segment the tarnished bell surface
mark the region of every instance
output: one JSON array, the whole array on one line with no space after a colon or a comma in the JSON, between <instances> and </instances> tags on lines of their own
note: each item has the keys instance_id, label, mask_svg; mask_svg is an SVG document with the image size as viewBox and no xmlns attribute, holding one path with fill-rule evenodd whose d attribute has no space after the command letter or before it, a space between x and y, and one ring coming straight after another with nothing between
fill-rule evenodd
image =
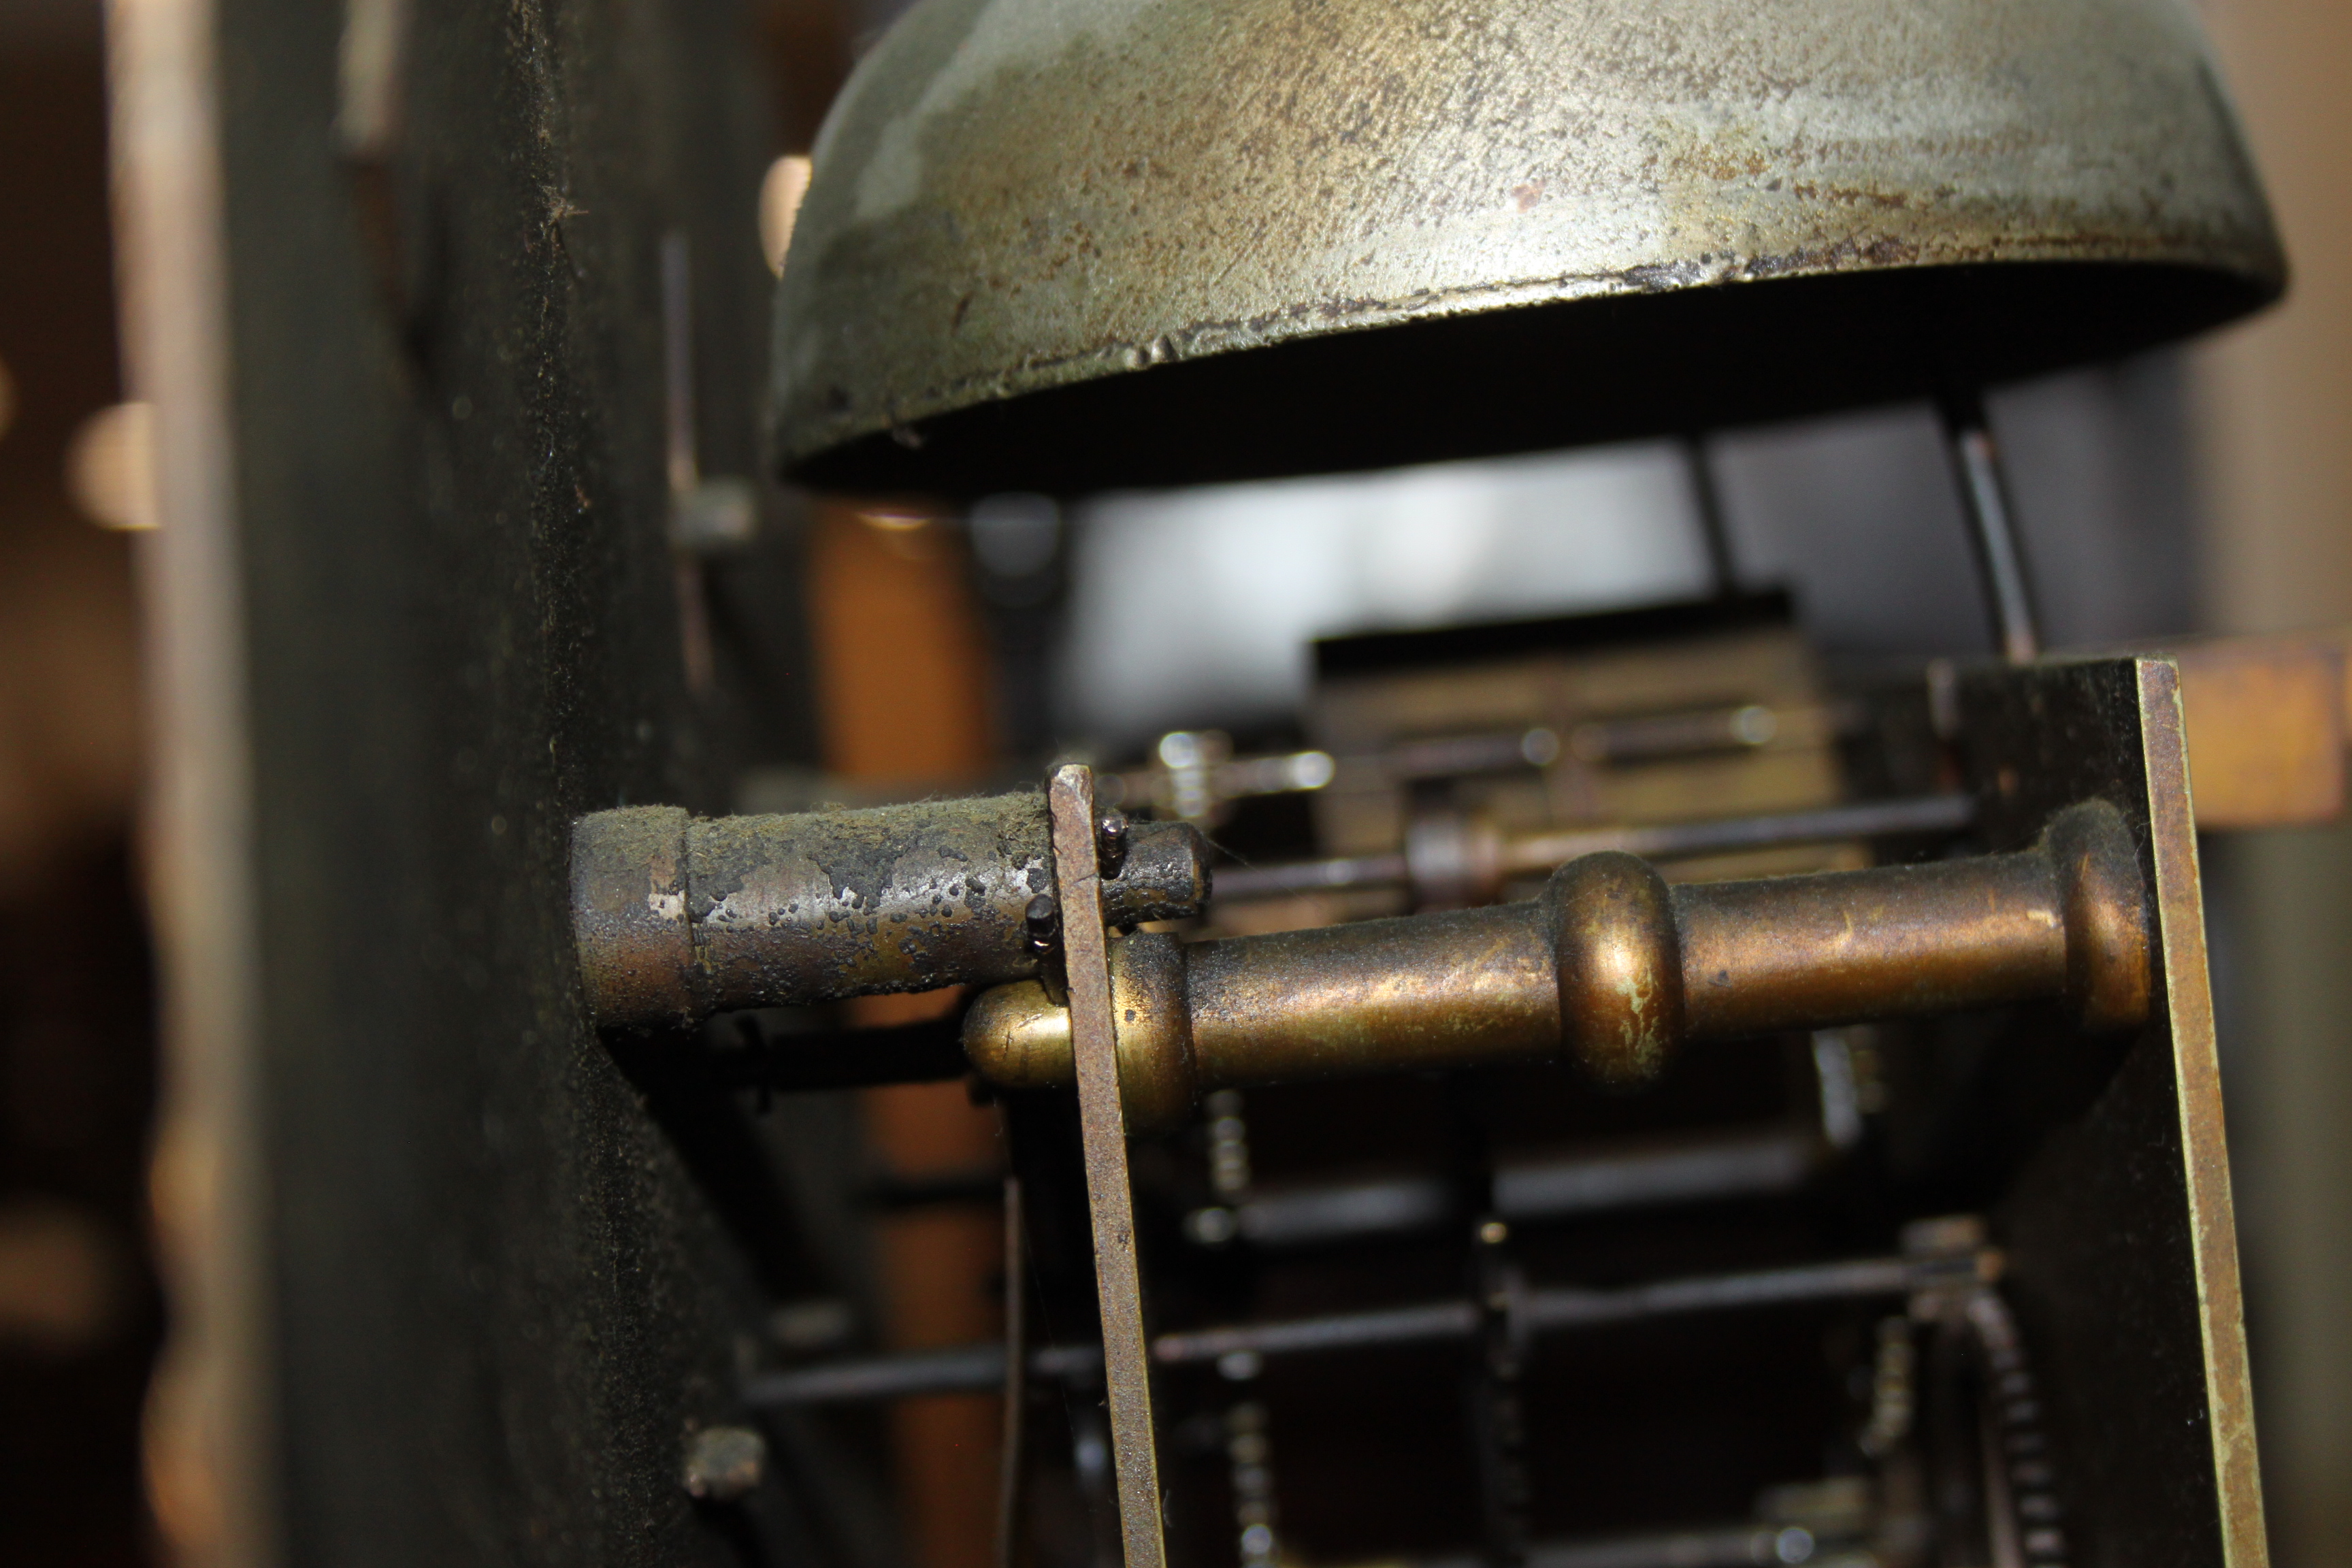
<instances>
[{"instance_id":1,"label":"tarnished bell surface","mask_svg":"<svg viewBox=\"0 0 2352 1568\"><path fill-rule=\"evenodd\" d=\"M2150 346L2254 309L2280 291L2284 262L2199 28L2179 0L925 0L865 58L827 121L779 294L775 352L778 451L802 479L841 487L1076 489L1322 470L1549 447L1790 415L2037 372Z\"/></svg>"}]
</instances>

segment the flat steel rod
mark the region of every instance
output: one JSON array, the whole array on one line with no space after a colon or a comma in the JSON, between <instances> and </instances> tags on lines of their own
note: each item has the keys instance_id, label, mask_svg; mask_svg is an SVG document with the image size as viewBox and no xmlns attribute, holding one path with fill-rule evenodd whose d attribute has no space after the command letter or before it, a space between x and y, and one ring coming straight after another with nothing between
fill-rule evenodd
<instances>
[{"instance_id":1,"label":"flat steel rod","mask_svg":"<svg viewBox=\"0 0 2352 1568\"><path fill-rule=\"evenodd\" d=\"M962 1393L995 1393L1004 1387L1005 1346L1000 1342L842 1359L795 1368L755 1374L744 1380L739 1390L746 1404L761 1409L859 1403ZM1028 1376L1042 1381L1076 1381L1099 1378L1102 1361L1099 1346L1091 1343L1035 1348L1026 1355Z\"/></svg>"},{"instance_id":2,"label":"flat steel rod","mask_svg":"<svg viewBox=\"0 0 2352 1568\"><path fill-rule=\"evenodd\" d=\"M1526 1300L1525 1322L1537 1332L1603 1326L1692 1313L1908 1293L1921 1279L1922 1267L1916 1258L1884 1258L1661 1282L1618 1289L1596 1290L1555 1288L1529 1291Z\"/></svg>"},{"instance_id":3,"label":"flat steel rod","mask_svg":"<svg viewBox=\"0 0 2352 1568\"><path fill-rule=\"evenodd\" d=\"M1926 1274L1918 1258L1886 1258L1666 1281L1610 1290L1550 1288L1528 1290L1515 1308L1527 1330L1539 1333L1602 1326L1701 1312L1907 1293ZM1472 1301L1455 1301L1273 1323L1234 1326L1161 1335L1151 1346L1155 1361L1172 1365L1214 1361L1239 1352L1270 1355L1313 1353L1468 1338L1478 1329L1478 1311Z\"/></svg>"},{"instance_id":4,"label":"flat steel rod","mask_svg":"<svg viewBox=\"0 0 2352 1568\"><path fill-rule=\"evenodd\" d=\"M1022 1182L1010 1174L1003 1181L1005 1355L1002 1369L1003 1396L998 1507L993 1557L994 1568L1013 1568L1019 1542L1026 1467L1026 1415L1028 1372L1025 1217Z\"/></svg>"},{"instance_id":5,"label":"flat steel rod","mask_svg":"<svg viewBox=\"0 0 2352 1568\"><path fill-rule=\"evenodd\" d=\"M1973 821L1976 805L1968 795L1950 794L1722 819L1549 832L1508 838L1499 847L1502 869L1512 875L1541 874L1584 855L1611 850L1664 859L1905 834L1958 832ZM1213 900L1227 902L1404 884L1412 880L1412 867L1404 854L1384 854L1264 866L1221 868L1215 874Z\"/></svg>"},{"instance_id":6,"label":"flat steel rod","mask_svg":"<svg viewBox=\"0 0 2352 1568\"><path fill-rule=\"evenodd\" d=\"M1223 1327L1163 1334L1152 1343L1153 1360L1167 1366L1215 1362L1232 1354L1284 1355L1365 1348L1388 1348L1421 1342L1466 1340L1477 1331L1480 1314L1473 1301L1454 1300L1278 1322Z\"/></svg>"},{"instance_id":7,"label":"flat steel rod","mask_svg":"<svg viewBox=\"0 0 2352 1568\"><path fill-rule=\"evenodd\" d=\"M1407 858L1402 854L1381 854L1255 867L1222 867L1215 873L1213 899L1231 901L1291 896L1298 894L1403 884L1410 879Z\"/></svg>"},{"instance_id":8,"label":"flat steel rod","mask_svg":"<svg viewBox=\"0 0 2352 1568\"><path fill-rule=\"evenodd\" d=\"M2040 655L2040 639L2025 563L1998 452L1981 398L1972 395L1948 399L1942 410L1948 447L2000 653L2011 664L2030 663Z\"/></svg>"},{"instance_id":9,"label":"flat steel rod","mask_svg":"<svg viewBox=\"0 0 2352 1568\"><path fill-rule=\"evenodd\" d=\"M1549 833L1510 841L1505 851L1506 868L1519 874L1547 871L1587 854L1613 851L1662 859L1906 834L1956 833L1975 820L1975 800L1965 794L1947 794L1718 820Z\"/></svg>"},{"instance_id":10,"label":"flat steel rod","mask_svg":"<svg viewBox=\"0 0 2352 1568\"><path fill-rule=\"evenodd\" d=\"M1998 1254L1980 1251L1853 1259L1660 1281L1605 1290L1551 1286L1523 1291L1511 1308L1529 1333L1547 1335L1677 1317L1830 1301L1904 1296L1917 1290L1949 1287L1956 1279L1986 1279L1998 1274ZM1150 1342L1150 1361L1168 1367L1213 1363L1229 1355L1292 1356L1468 1341L1481 1321L1475 1303L1455 1300L1320 1317L1176 1331L1160 1335ZM746 1404L760 1408L879 1400L1003 1387L1003 1346L991 1342L937 1352L906 1352L751 1378L740 1390ZM1029 1375L1044 1379L1091 1376L1101 1364L1096 1347L1071 1345L1034 1352L1028 1360Z\"/></svg>"},{"instance_id":11,"label":"flat steel rod","mask_svg":"<svg viewBox=\"0 0 2352 1568\"><path fill-rule=\"evenodd\" d=\"M1711 590L1718 598L1733 598L1739 593L1739 574L1729 532L1728 521L1706 435L1695 432L1683 438L1682 447L1692 488L1695 516L1706 560Z\"/></svg>"},{"instance_id":12,"label":"flat steel rod","mask_svg":"<svg viewBox=\"0 0 2352 1568\"><path fill-rule=\"evenodd\" d=\"M868 1402L924 1395L1001 1390L1004 1383L1004 1345L992 1342L843 1360L750 1377L740 1386L745 1404L764 1408Z\"/></svg>"},{"instance_id":13,"label":"flat steel rod","mask_svg":"<svg viewBox=\"0 0 2352 1568\"><path fill-rule=\"evenodd\" d=\"M1101 894L1100 849L1092 773L1075 763L1056 770L1047 791L1061 916L1070 1035L1076 1068L1116 1481L1126 1568L1163 1568L1165 1558L1148 1347L1127 1149L1128 1136Z\"/></svg>"},{"instance_id":14,"label":"flat steel rod","mask_svg":"<svg viewBox=\"0 0 2352 1568\"><path fill-rule=\"evenodd\" d=\"M1777 1131L1738 1134L1581 1158L1531 1162L1499 1167L1495 1173L1495 1212L1507 1221L1539 1221L1570 1215L1790 1192L1801 1186L1817 1162L1817 1139L1811 1133ZM1223 1219L1202 1223L1199 1210L1187 1226L1198 1237L1237 1240L1265 1248L1305 1247L1433 1229L1451 1214L1448 1186L1437 1178L1408 1178L1305 1186L1253 1194L1226 1209Z\"/></svg>"}]
</instances>

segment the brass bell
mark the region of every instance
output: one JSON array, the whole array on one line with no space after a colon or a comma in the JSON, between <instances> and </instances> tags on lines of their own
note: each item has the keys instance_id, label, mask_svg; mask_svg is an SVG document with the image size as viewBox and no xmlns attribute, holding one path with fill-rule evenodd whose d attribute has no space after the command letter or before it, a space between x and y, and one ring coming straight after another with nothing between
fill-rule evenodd
<instances>
[{"instance_id":1,"label":"brass bell","mask_svg":"<svg viewBox=\"0 0 2352 1568\"><path fill-rule=\"evenodd\" d=\"M1980 385L2147 348L2254 310L2280 294L2285 268L2271 219L2203 38L2179 0L929 0L866 57L830 117L779 292L774 359L775 447L789 472L823 487L958 491L1160 484L1372 467L1690 430Z\"/></svg>"}]
</instances>

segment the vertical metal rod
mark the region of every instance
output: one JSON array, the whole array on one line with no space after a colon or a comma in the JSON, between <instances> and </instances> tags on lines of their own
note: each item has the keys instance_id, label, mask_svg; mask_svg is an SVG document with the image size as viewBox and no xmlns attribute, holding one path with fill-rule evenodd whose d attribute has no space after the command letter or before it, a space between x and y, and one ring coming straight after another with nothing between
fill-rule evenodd
<instances>
[{"instance_id":1,"label":"vertical metal rod","mask_svg":"<svg viewBox=\"0 0 2352 1568\"><path fill-rule=\"evenodd\" d=\"M1478 1323L1465 1390L1479 1486L1484 1557L1487 1568L1523 1568L1528 1557L1528 1489L1524 1449L1524 1417L1519 1384L1522 1359L1512 1265L1504 1250L1510 1234L1496 1211L1490 1142L1473 1077L1458 1073L1448 1076L1448 1096L1452 1116L1451 1156L1457 1212L1466 1225L1468 1284Z\"/></svg>"},{"instance_id":2,"label":"vertical metal rod","mask_svg":"<svg viewBox=\"0 0 2352 1568\"><path fill-rule=\"evenodd\" d=\"M2011 664L2028 664L2039 656L2040 643L2024 560L2013 522L2014 515L1981 397L1973 392L1947 397L1940 407L1948 443L2001 655Z\"/></svg>"},{"instance_id":3,"label":"vertical metal rod","mask_svg":"<svg viewBox=\"0 0 2352 1568\"><path fill-rule=\"evenodd\" d=\"M1717 481L1704 435L1694 433L1684 437L1682 446L1692 484L1696 511L1707 560L1713 595L1727 599L1738 592L1738 574L1719 486Z\"/></svg>"},{"instance_id":4,"label":"vertical metal rod","mask_svg":"<svg viewBox=\"0 0 2352 1568\"><path fill-rule=\"evenodd\" d=\"M1284 1556L1276 1531L1276 1516L1266 1408L1261 1401L1244 1398L1228 1408L1225 1418L1226 1447L1240 1568L1279 1568Z\"/></svg>"},{"instance_id":5,"label":"vertical metal rod","mask_svg":"<svg viewBox=\"0 0 2352 1568\"><path fill-rule=\"evenodd\" d=\"M692 328L690 254L688 236L680 229L666 232L661 242L661 283L665 371L666 460L667 482L674 497L692 490L699 480L696 442Z\"/></svg>"},{"instance_id":6,"label":"vertical metal rod","mask_svg":"<svg viewBox=\"0 0 2352 1568\"><path fill-rule=\"evenodd\" d=\"M1165 1568L1150 1373L1103 916L1093 774L1085 765L1072 764L1055 772L1048 791L1072 1036L1095 1258L1113 1456L1126 1568Z\"/></svg>"},{"instance_id":7,"label":"vertical metal rod","mask_svg":"<svg viewBox=\"0 0 2352 1568\"><path fill-rule=\"evenodd\" d=\"M1025 1417L1028 1352L1025 1278L1026 1258L1022 1185L1018 1175L1008 1175L1003 1183L1004 1258L1005 1364L997 1527L994 1555L995 1568L1011 1568L1017 1547L1025 1464Z\"/></svg>"},{"instance_id":8,"label":"vertical metal rod","mask_svg":"<svg viewBox=\"0 0 2352 1568\"><path fill-rule=\"evenodd\" d=\"M699 484L694 399L690 254L687 234L679 229L665 233L661 245L662 311L665 365L665 452L674 524L677 510ZM709 610L701 562L691 551L673 546L674 583L680 620L683 661L688 691L698 695L709 689L715 677Z\"/></svg>"},{"instance_id":9,"label":"vertical metal rod","mask_svg":"<svg viewBox=\"0 0 2352 1568\"><path fill-rule=\"evenodd\" d=\"M1526 1466L1525 1409L1521 1384L1524 1358L1520 1330L1512 1309L1515 1270L1503 1253L1508 1239L1507 1226L1490 1212L1481 1219L1474 1243L1478 1331L1470 1391L1474 1432L1478 1452L1486 1561L1493 1568L1521 1568L1528 1562L1529 1488Z\"/></svg>"}]
</instances>

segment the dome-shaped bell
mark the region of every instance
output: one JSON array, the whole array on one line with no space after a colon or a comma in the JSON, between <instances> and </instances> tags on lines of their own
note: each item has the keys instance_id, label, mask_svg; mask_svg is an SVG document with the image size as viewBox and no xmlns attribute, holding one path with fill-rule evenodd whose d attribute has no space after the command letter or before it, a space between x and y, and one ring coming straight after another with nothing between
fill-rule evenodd
<instances>
[{"instance_id":1,"label":"dome-shaped bell","mask_svg":"<svg viewBox=\"0 0 2352 1568\"><path fill-rule=\"evenodd\" d=\"M865 488L1073 489L1361 468L1706 427L2016 377L2158 344L2259 307L2281 291L2284 262L2209 52L2182 0L925 0L862 61L825 128L779 295L774 364L778 451L789 469L817 484Z\"/></svg>"}]
</instances>

